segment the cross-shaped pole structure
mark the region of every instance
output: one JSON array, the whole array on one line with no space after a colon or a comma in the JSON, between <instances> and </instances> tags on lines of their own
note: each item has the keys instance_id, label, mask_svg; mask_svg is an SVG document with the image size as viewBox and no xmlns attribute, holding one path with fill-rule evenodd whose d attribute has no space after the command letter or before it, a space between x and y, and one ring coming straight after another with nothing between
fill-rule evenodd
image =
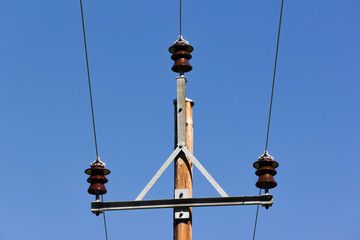
<instances>
[{"instance_id":1,"label":"cross-shaped pole structure","mask_svg":"<svg viewBox=\"0 0 360 240\"><path fill-rule=\"evenodd\" d=\"M193 102L186 98L186 84L187 80L183 73L192 69L188 61L191 57L190 52L194 49L180 36L179 38L169 50L173 54L172 58L175 62L172 70L181 74L176 78L177 84L177 98L174 102L175 108L175 149L146 186L134 201L128 201L106 202L100 201L98 196L102 187L106 190L102 185L108 181L100 174L105 175L111 172L106 169L104 171L104 165L98 165L102 162L98 162L90 169L88 175L94 175L88 179L95 179L90 181L94 189L92 194L97 194L96 201L91 202L91 211L97 215L105 211L145 209L164 208L173 208L174 212L173 216L174 222L174 240L192 240L192 207L220 206L243 205L261 205L267 208L273 204L273 197L267 190L265 194L256 196L243 196L229 197L226 193L205 168L193 154L193 139L192 110ZM174 161L174 199L149 200L143 200L143 198L173 161ZM194 164L222 197L202 198L192 198L192 168ZM253 165L258 169L257 174L261 177L272 178L272 174L276 174L275 170L268 169L270 165L275 163L268 155L264 155ZM271 179L258 180L257 185L265 189L274 187ZM98 190L96 185L101 185Z\"/></svg>"}]
</instances>

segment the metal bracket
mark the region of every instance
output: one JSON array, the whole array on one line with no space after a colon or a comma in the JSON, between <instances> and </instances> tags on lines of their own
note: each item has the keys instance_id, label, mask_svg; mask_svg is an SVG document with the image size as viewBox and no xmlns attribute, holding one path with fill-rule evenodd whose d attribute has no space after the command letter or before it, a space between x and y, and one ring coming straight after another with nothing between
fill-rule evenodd
<instances>
[{"instance_id":1,"label":"metal bracket","mask_svg":"<svg viewBox=\"0 0 360 240\"><path fill-rule=\"evenodd\" d=\"M174 218L177 219L190 219L190 211L188 207L184 208L175 208L174 211Z\"/></svg>"},{"instance_id":2,"label":"metal bracket","mask_svg":"<svg viewBox=\"0 0 360 240\"><path fill-rule=\"evenodd\" d=\"M175 219L189 219L190 217L190 211L189 207L183 207L179 208L174 208L174 215ZM190 196L189 190L187 189L175 189L174 195L174 199L188 199Z\"/></svg>"},{"instance_id":3,"label":"metal bracket","mask_svg":"<svg viewBox=\"0 0 360 240\"><path fill-rule=\"evenodd\" d=\"M174 195L174 199L180 199L189 198L190 196L189 189L175 189Z\"/></svg>"}]
</instances>

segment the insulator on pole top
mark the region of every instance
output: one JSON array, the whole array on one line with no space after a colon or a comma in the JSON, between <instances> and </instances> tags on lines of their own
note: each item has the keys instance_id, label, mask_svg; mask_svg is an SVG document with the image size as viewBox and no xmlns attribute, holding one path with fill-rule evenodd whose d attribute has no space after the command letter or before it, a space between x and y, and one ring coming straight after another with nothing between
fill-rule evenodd
<instances>
[{"instance_id":1,"label":"insulator on pole top","mask_svg":"<svg viewBox=\"0 0 360 240\"><path fill-rule=\"evenodd\" d=\"M257 160L253 165L257 170L255 173L259 178L255 186L261 189L265 189L266 194L267 193L269 189L273 188L277 186L277 184L273 177L273 176L277 174L277 171L274 169L279 166L278 162L274 161L273 157L269 155L267 151L265 151L263 155L258 158L258 162Z\"/></svg>"},{"instance_id":2,"label":"insulator on pole top","mask_svg":"<svg viewBox=\"0 0 360 240\"><path fill-rule=\"evenodd\" d=\"M169 49L169 52L173 54L170 58L175 61L175 62L172 68L172 71L182 74L186 72L188 72L192 70L192 66L190 65L188 59L189 61L192 57L190 53L193 51L193 47L180 35L179 37Z\"/></svg>"},{"instance_id":3,"label":"insulator on pole top","mask_svg":"<svg viewBox=\"0 0 360 240\"><path fill-rule=\"evenodd\" d=\"M86 168L85 173L91 176L86 180L91 184L88 190L88 194L96 195L96 200L99 200L99 195L102 195L107 193L107 191L104 184L108 182L108 179L104 176L110 174L110 170L106 169L105 167L105 163L101 162L99 157L97 157L95 161L89 166L91 167L87 169Z\"/></svg>"}]
</instances>

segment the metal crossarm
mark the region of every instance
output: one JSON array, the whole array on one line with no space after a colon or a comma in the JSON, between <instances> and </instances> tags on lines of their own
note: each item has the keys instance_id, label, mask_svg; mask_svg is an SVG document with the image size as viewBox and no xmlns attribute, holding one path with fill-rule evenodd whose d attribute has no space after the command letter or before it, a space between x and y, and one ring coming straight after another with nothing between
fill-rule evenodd
<instances>
[{"instance_id":1,"label":"metal crossarm","mask_svg":"<svg viewBox=\"0 0 360 240\"><path fill-rule=\"evenodd\" d=\"M221 206L244 205L254 205L271 206L273 203L273 196L270 194L262 194L264 195L252 196L224 197L210 198L194 198L172 199L152 200L130 201L107 202L95 201L91 202L91 211L94 213L100 213L105 211L122 210L150 209L161 208L193 207Z\"/></svg>"}]
</instances>

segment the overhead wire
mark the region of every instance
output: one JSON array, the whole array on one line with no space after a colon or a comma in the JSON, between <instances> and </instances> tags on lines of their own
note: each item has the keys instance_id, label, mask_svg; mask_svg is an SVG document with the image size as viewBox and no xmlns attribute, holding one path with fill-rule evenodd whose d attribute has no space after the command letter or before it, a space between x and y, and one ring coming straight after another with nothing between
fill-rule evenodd
<instances>
[{"instance_id":1,"label":"overhead wire","mask_svg":"<svg viewBox=\"0 0 360 240\"><path fill-rule=\"evenodd\" d=\"M272 84L271 95L269 111L269 115L268 119L267 130L266 138L265 151L267 151L268 147L268 141L269 137L270 125L272 109L274 92L276 75L277 64L278 54L279 44L280 40L281 26L282 20L283 8L284 0L282 0L281 5L280 15L279 22L278 33L277 38L276 51L274 64L274 68ZM253 236L253 240L255 240L256 229L257 225L259 210L259 206L258 204L257 208L255 220ZM261 190L260 188L259 195L261 195Z\"/></svg>"},{"instance_id":2,"label":"overhead wire","mask_svg":"<svg viewBox=\"0 0 360 240\"><path fill-rule=\"evenodd\" d=\"M95 122L94 111L92 96L91 86L90 73L88 57L87 45L86 38L85 29L84 16L83 11L82 0L80 0L80 4L82 21L83 34L85 51L86 61L87 71L89 90L90 99L92 118L93 130L95 146L96 153L96 157L98 157L98 150L96 134Z\"/></svg>"},{"instance_id":3,"label":"overhead wire","mask_svg":"<svg viewBox=\"0 0 360 240\"><path fill-rule=\"evenodd\" d=\"M273 100L274 91L275 83L276 72L277 66L278 53L280 38L281 26L282 20L283 6L284 0L282 0L281 5L280 17L279 22L278 33L277 40L276 51L274 67L273 77L271 95L270 106L269 110L269 114L266 139L265 151L266 151L268 147L268 143L270 126L271 117Z\"/></svg>"},{"instance_id":4,"label":"overhead wire","mask_svg":"<svg viewBox=\"0 0 360 240\"><path fill-rule=\"evenodd\" d=\"M84 20L83 7L82 0L80 0L81 17L82 21L83 36L84 40L84 44L86 60L87 71L88 81L89 92L91 109L92 117L93 130L95 147L96 154L96 158L97 160L99 156L98 152L98 148L96 135L95 120L93 102L91 87L91 83L90 72L88 57L87 44L86 40L85 25ZM108 240L108 237L106 219L105 212L103 212L103 218L105 233L106 240ZM103 197L101 194L101 200L103 203Z\"/></svg>"},{"instance_id":5,"label":"overhead wire","mask_svg":"<svg viewBox=\"0 0 360 240\"><path fill-rule=\"evenodd\" d=\"M259 210L259 205L257 205L256 215L254 227L253 236L253 240L255 240L255 236L256 232L257 222ZM261 195L261 190L260 188L259 195Z\"/></svg>"},{"instance_id":6,"label":"overhead wire","mask_svg":"<svg viewBox=\"0 0 360 240\"><path fill-rule=\"evenodd\" d=\"M180 5L179 8L179 12L180 10L179 15L179 34L181 37L182 23L182 0L179 0Z\"/></svg>"},{"instance_id":7,"label":"overhead wire","mask_svg":"<svg viewBox=\"0 0 360 240\"><path fill-rule=\"evenodd\" d=\"M103 212L103 220L104 224L105 234L106 240L108 240L108 236L107 229L106 219L105 212ZM103 197L101 194L101 200L103 203Z\"/></svg>"}]
</instances>

